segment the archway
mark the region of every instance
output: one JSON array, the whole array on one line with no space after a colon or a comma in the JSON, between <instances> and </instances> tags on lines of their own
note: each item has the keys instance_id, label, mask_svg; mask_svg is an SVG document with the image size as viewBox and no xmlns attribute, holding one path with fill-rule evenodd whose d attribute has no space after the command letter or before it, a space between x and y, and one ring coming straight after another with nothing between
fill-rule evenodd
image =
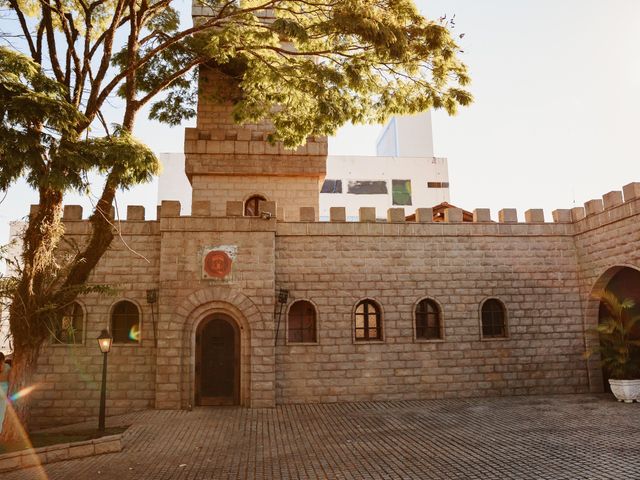
<instances>
[{"instance_id":1,"label":"archway","mask_svg":"<svg viewBox=\"0 0 640 480\"><path fill-rule=\"evenodd\" d=\"M237 323L229 316L221 313L217 313L207 317L198 325L195 341L196 345L195 380L195 405L235 405L240 403L240 351L240 333Z\"/></svg>"},{"instance_id":2,"label":"archway","mask_svg":"<svg viewBox=\"0 0 640 480\"><path fill-rule=\"evenodd\" d=\"M635 303L630 312L631 315L640 315L640 271L629 267L615 267L607 272L609 278L604 280L601 287L602 291L606 291L612 293L618 300L622 301L630 299ZM601 300L598 305L598 323L602 322L608 315L608 311L606 306ZM602 372L604 383L604 388L609 391L609 385L607 380L611 377L604 367ZM635 339L640 339L640 325L637 325L635 331L631 334Z\"/></svg>"},{"instance_id":3,"label":"archway","mask_svg":"<svg viewBox=\"0 0 640 480\"><path fill-rule=\"evenodd\" d=\"M231 318L240 333L240 380L239 405L246 406L258 405L271 407L270 398L265 401L261 398L257 399L252 398L252 394L255 378L252 374L253 352L259 350L258 364L264 363L271 351L266 349L266 341L256 346L252 340L252 329L261 327L269 318L265 318L252 300L236 288L222 284L213 289L209 286L192 292L175 309L171 324L181 329L182 352L181 361L181 387L176 396L171 396L172 402L178 397L181 408L190 409L195 405L196 393L196 334L203 321L218 314ZM275 372L273 380L266 375L259 378L263 379L266 377L275 383ZM174 403L159 403L176 408ZM173 356L174 348L166 348ZM273 344L269 341L269 347L273 349ZM159 355L159 360L164 361Z\"/></svg>"}]
</instances>

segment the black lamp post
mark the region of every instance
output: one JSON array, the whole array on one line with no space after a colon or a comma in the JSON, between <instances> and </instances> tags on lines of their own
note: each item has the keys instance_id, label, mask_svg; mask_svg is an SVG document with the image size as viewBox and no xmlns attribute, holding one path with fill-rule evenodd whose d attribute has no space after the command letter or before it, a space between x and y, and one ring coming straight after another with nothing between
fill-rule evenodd
<instances>
[{"instance_id":1,"label":"black lamp post","mask_svg":"<svg viewBox=\"0 0 640 480\"><path fill-rule=\"evenodd\" d=\"M106 329L103 329L100 335L97 339L100 350L103 354L103 361L102 378L100 402L99 419L99 431L105 431L105 420L106 398L107 353L109 353L112 342L112 337Z\"/></svg>"},{"instance_id":2,"label":"black lamp post","mask_svg":"<svg viewBox=\"0 0 640 480\"><path fill-rule=\"evenodd\" d=\"M279 308L277 314L277 318L278 318L277 322L274 345L277 346L279 330L282 312L284 306L288 300L289 291L284 289L279 289L277 292L277 300Z\"/></svg>"}]
</instances>

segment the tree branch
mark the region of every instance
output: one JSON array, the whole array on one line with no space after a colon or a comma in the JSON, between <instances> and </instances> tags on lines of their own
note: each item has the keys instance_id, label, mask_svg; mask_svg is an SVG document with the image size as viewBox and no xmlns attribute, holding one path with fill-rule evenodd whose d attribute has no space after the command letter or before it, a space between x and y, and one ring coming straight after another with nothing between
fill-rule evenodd
<instances>
[{"instance_id":1,"label":"tree branch","mask_svg":"<svg viewBox=\"0 0 640 480\"><path fill-rule=\"evenodd\" d=\"M174 82L185 74L190 70L200 64L206 61L206 58L200 57L190 62L185 66L168 77L155 88L142 98L137 101L138 106L142 107L156 95Z\"/></svg>"},{"instance_id":2,"label":"tree branch","mask_svg":"<svg viewBox=\"0 0 640 480\"><path fill-rule=\"evenodd\" d=\"M101 107L107 97L101 98L99 93L104 79L109 68L112 57L113 40L119 24L121 20L121 16L125 6L124 0L117 0L114 11L112 21L107 30L108 34L104 36L103 43L103 52L98 71L92 83L88 101L85 110L85 115L88 123L79 125L78 131L84 130L91 122L95 114Z\"/></svg>"},{"instance_id":3,"label":"tree branch","mask_svg":"<svg viewBox=\"0 0 640 480\"><path fill-rule=\"evenodd\" d=\"M42 22L44 22L45 28L45 32L49 51L49 55L53 71L57 81L64 84L65 76L60 65L58 58L54 34L54 30L51 12L51 6L43 1L41 1Z\"/></svg>"},{"instance_id":4,"label":"tree branch","mask_svg":"<svg viewBox=\"0 0 640 480\"><path fill-rule=\"evenodd\" d=\"M28 43L32 58L40 63L37 59L38 57L38 51L35 46L25 18L23 13L19 5L16 0L9 0L9 5L15 12L18 17L19 23L25 37Z\"/></svg>"}]
</instances>

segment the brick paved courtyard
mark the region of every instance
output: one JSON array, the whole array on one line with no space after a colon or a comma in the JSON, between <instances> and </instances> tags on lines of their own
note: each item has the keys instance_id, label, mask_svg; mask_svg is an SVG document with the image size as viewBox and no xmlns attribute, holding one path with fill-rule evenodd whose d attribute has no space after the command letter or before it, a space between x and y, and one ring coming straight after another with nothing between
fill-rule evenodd
<instances>
[{"instance_id":1,"label":"brick paved courtyard","mask_svg":"<svg viewBox=\"0 0 640 480\"><path fill-rule=\"evenodd\" d=\"M3 480L51 478L56 479L252 479L559 479L640 479L640 404L618 404L607 395L560 396L370 403L291 405L274 409L200 408L193 411L149 411L108 419L108 425L132 424L125 436L125 449L120 453L52 464L45 467L45 472L32 469L3 474Z\"/></svg>"}]
</instances>

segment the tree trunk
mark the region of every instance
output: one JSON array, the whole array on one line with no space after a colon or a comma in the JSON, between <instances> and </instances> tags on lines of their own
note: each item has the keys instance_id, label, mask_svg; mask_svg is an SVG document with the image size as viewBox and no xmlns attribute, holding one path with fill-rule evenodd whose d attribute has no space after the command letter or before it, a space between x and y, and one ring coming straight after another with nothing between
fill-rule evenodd
<instances>
[{"instance_id":1,"label":"tree trunk","mask_svg":"<svg viewBox=\"0 0 640 480\"><path fill-rule=\"evenodd\" d=\"M23 265L21 275L9 309L9 321L11 334L13 338L14 352L9 390L10 395L31 386L32 379L41 345L48 338L49 330L48 320L37 312L52 300L42 292L42 283L56 261L52 253L57 247L63 232L61 222L62 192L54 189L43 188L39 192L40 205L38 211L31 215L23 237L24 241L22 256ZM28 425L29 415L29 395L8 407L4 423L4 428L0 437L4 441L19 440L24 434L24 428Z\"/></svg>"},{"instance_id":2,"label":"tree trunk","mask_svg":"<svg viewBox=\"0 0 640 480\"><path fill-rule=\"evenodd\" d=\"M110 211L115 197L117 182L113 179L116 175L112 172L108 177L101 196L90 219L92 230L91 236L84 248L76 257L73 265L60 289L62 293L54 297L55 302L61 304L68 304L74 300L68 293L71 287L85 284L94 268L108 249L114 237L114 233L112 224L113 218Z\"/></svg>"},{"instance_id":3,"label":"tree trunk","mask_svg":"<svg viewBox=\"0 0 640 480\"><path fill-rule=\"evenodd\" d=\"M33 376L35 372L40 347L32 345L26 346L20 346L16 345L10 374L9 397L18 392L26 392L25 396L21 398L17 398L7 406L5 417L2 427L2 432L0 436L0 443L9 442L22 440L27 435L28 425L30 419L29 398L28 388L33 386Z\"/></svg>"}]
</instances>

